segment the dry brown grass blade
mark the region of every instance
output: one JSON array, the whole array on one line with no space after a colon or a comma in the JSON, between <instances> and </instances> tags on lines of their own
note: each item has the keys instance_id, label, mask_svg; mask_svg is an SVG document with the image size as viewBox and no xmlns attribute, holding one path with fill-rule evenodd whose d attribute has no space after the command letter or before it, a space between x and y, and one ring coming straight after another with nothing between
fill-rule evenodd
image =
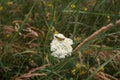
<instances>
[{"instance_id":1,"label":"dry brown grass blade","mask_svg":"<svg viewBox=\"0 0 120 80\"><path fill-rule=\"evenodd\" d=\"M18 80L21 79L28 78L36 76L46 76L48 74L44 73L34 73L38 70L43 69L50 65L51 64L45 64L45 65L35 68L26 73L25 73L22 75L14 79Z\"/></svg>"},{"instance_id":2,"label":"dry brown grass blade","mask_svg":"<svg viewBox=\"0 0 120 80\"><path fill-rule=\"evenodd\" d=\"M110 29L114 26L116 26L120 25L120 20L118 20L114 23L116 24L111 23L105 26L104 26L95 32L87 38L74 49L73 52L77 51L79 48L80 48L86 43L92 39L99 34L106 31Z\"/></svg>"},{"instance_id":3,"label":"dry brown grass blade","mask_svg":"<svg viewBox=\"0 0 120 80\"><path fill-rule=\"evenodd\" d=\"M76 52L78 53L79 60L81 65L83 64L83 56L81 52L80 51Z\"/></svg>"},{"instance_id":4,"label":"dry brown grass blade","mask_svg":"<svg viewBox=\"0 0 120 80\"><path fill-rule=\"evenodd\" d=\"M48 74L44 73L34 73L32 74L24 74L19 77L18 76L15 80L23 79L32 77L37 76L46 76Z\"/></svg>"},{"instance_id":5,"label":"dry brown grass blade","mask_svg":"<svg viewBox=\"0 0 120 80\"><path fill-rule=\"evenodd\" d=\"M48 55L46 55L45 59L48 64L51 65L51 63L48 58Z\"/></svg>"},{"instance_id":6,"label":"dry brown grass blade","mask_svg":"<svg viewBox=\"0 0 120 80\"><path fill-rule=\"evenodd\" d=\"M106 49L101 51L100 51L98 56L96 58L97 64L100 66L101 65L103 61L107 60L113 56L118 53L120 53L120 51L118 50L112 50L108 49L107 51ZM120 55L118 55L117 57L116 55L116 59L115 57L111 62L110 61L108 65L116 70L120 70L120 66L119 68L120 64L119 65L120 60ZM94 48L94 50L89 48L89 54L94 57L95 57L98 52L96 48L96 51ZM100 47L102 46L94 45L90 45L90 47L93 46ZM104 48L108 48L110 47L104 46L102 47ZM77 52L79 52L78 50ZM83 54L84 54L84 53L83 52Z\"/></svg>"},{"instance_id":7,"label":"dry brown grass blade","mask_svg":"<svg viewBox=\"0 0 120 80\"><path fill-rule=\"evenodd\" d=\"M43 69L50 65L51 64L46 64L44 65L33 69L28 72L29 74L34 72L40 69Z\"/></svg>"}]
</instances>

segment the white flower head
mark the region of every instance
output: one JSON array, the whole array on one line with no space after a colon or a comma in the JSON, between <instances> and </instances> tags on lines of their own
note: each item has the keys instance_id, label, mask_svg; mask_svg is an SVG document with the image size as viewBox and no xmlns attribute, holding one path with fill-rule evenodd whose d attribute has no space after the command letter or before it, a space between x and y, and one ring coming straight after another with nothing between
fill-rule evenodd
<instances>
[{"instance_id":1,"label":"white flower head","mask_svg":"<svg viewBox=\"0 0 120 80\"><path fill-rule=\"evenodd\" d=\"M52 51L51 55L60 59L63 58L65 58L67 56L71 56L71 53L73 49L71 45L73 44L73 43L72 39L68 38L66 38L63 34L59 33L55 33L54 36L54 38L50 44L51 46L51 51Z\"/></svg>"}]
</instances>

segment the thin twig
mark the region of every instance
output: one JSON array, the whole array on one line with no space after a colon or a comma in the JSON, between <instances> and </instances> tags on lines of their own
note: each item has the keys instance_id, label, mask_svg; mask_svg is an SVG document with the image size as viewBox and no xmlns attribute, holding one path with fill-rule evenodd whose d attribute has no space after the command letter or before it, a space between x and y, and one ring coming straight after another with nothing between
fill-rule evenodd
<instances>
[{"instance_id":1,"label":"thin twig","mask_svg":"<svg viewBox=\"0 0 120 80\"><path fill-rule=\"evenodd\" d=\"M114 26L116 26L120 25L120 19L116 21L115 24L111 23L105 26L104 26L95 32L87 38L74 49L73 52L77 51L80 47L81 49L81 47L92 39L99 34L106 31L110 29Z\"/></svg>"}]
</instances>

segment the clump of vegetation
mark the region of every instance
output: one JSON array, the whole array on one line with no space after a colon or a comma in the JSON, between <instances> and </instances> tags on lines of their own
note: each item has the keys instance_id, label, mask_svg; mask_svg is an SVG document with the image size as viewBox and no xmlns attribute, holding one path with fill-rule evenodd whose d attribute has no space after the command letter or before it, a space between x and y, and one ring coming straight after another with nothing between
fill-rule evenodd
<instances>
[{"instance_id":1,"label":"clump of vegetation","mask_svg":"<svg viewBox=\"0 0 120 80\"><path fill-rule=\"evenodd\" d=\"M0 0L0 79L3 80L110 80L119 80L120 78L120 20L120 4L119 0ZM73 50L70 57L69 55L63 59L59 59L51 55L50 44L53 39L54 31L58 31L60 33L73 40L73 46L72 44Z\"/></svg>"}]
</instances>

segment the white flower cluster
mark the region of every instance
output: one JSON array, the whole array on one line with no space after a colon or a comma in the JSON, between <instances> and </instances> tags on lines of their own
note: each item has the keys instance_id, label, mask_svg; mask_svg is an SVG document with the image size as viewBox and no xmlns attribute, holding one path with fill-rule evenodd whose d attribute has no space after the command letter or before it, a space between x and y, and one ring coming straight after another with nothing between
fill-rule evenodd
<instances>
[{"instance_id":1,"label":"white flower cluster","mask_svg":"<svg viewBox=\"0 0 120 80\"><path fill-rule=\"evenodd\" d=\"M71 45L73 44L73 42L70 38L66 38L63 34L59 33L55 34L54 33L54 38L51 43L50 46L51 44L51 51L52 51L51 55L60 59L65 58L67 56L71 56L71 53L73 49Z\"/></svg>"}]
</instances>

